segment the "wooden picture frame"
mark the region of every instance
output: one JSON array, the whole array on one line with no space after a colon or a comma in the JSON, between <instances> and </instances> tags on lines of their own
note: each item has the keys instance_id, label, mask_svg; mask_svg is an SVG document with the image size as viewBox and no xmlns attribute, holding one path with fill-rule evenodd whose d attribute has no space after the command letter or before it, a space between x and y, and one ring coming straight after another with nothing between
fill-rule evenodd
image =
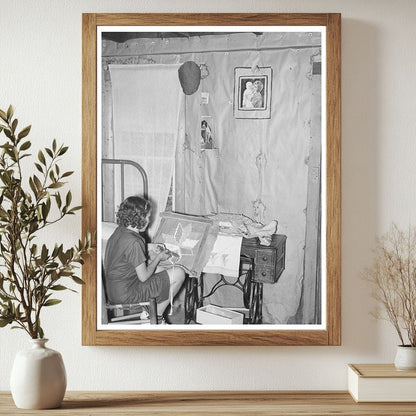
<instances>
[{"instance_id":1,"label":"wooden picture frame","mask_svg":"<svg viewBox=\"0 0 416 416\"><path fill-rule=\"evenodd\" d=\"M341 106L340 85L341 49L341 15L336 13L308 14L118 14L83 13L82 68L82 163L83 169L82 192L82 203L83 207L82 226L83 233L97 229L97 137L97 95L101 88L97 84L97 29L102 26L120 26L133 28L153 26L174 27L225 27L239 30L243 27L257 29L261 27L290 27L322 28L325 60L321 73L326 80L323 102L326 112L326 121L323 125L322 134L324 141L321 184L326 188L326 199L323 198L323 223L325 227L322 233L326 255L322 269L323 287L321 305L325 323L317 329L303 325L286 329L265 329L261 327L233 330L225 329L178 330L174 329L136 330L99 330L97 324L97 252L86 259L82 272L85 283L82 293L82 345L106 345L189 346L216 345L232 346L251 345L255 346L290 345L341 345L341 291L340 287L341 271ZM311 181L319 177L320 171L311 169ZM200 118L196 125L196 132L200 135ZM304 267L309 267L307 258Z\"/></svg>"}]
</instances>

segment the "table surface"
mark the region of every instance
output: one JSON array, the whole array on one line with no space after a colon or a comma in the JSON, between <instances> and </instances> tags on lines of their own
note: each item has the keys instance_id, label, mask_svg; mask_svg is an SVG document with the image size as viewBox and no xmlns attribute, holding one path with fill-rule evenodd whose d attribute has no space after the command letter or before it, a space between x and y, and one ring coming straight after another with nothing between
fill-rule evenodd
<instances>
[{"instance_id":1,"label":"table surface","mask_svg":"<svg viewBox=\"0 0 416 416\"><path fill-rule=\"evenodd\" d=\"M115 416L138 415L168 415L172 416L195 415L207 416L214 415L222 416L229 415L271 415L275 416L312 415L318 416L333 415L352 415L385 416L416 415L416 403L356 403L347 392L331 391L298 391L294 392L256 391L242 391L236 392L214 391L186 392L176 391L174 392L67 392L61 408L43 411L17 409L9 392L0 392L0 415L37 415L41 414L49 416L62 415L110 415Z\"/></svg>"}]
</instances>

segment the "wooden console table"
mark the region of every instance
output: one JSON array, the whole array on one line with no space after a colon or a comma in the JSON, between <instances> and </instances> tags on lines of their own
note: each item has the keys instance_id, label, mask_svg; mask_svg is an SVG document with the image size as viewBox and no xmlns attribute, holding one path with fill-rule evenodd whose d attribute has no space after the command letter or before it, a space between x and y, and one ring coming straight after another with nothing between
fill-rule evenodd
<instances>
[{"instance_id":1,"label":"wooden console table","mask_svg":"<svg viewBox=\"0 0 416 416\"><path fill-rule=\"evenodd\" d=\"M67 392L61 408L42 411L16 409L9 392L0 392L0 415L45 415L50 416L71 415L75 416L88 415L128 416L133 415L161 415L178 416L191 415L210 416L243 415L252 416L256 415L279 416L308 415L321 416L330 415L395 416L416 414L416 403L356 403L347 392L324 391L318 392L274 392L270 391L264 392L179 392Z\"/></svg>"}]
</instances>

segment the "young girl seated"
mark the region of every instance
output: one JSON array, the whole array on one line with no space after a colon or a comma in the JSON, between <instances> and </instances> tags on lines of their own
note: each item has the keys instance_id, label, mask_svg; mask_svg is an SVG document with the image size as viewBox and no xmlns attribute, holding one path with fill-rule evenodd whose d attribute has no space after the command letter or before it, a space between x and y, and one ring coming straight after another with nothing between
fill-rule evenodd
<instances>
[{"instance_id":1,"label":"young girl seated","mask_svg":"<svg viewBox=\"0 0 416 416\"><path fill-rule=\"evenodd\" d=\"M117 213L117 221L119 225L109 239L106 248L104 264L107 297L111 303L119 303L128 304L148 301L152 297L156 298L158 316L162 316L170 301L179 291L185 279L184 270L178 267L160 271L156 271L160 262L168 259L171 255L169 251L163 249L152 261L148 260L145 241L139 232L144 232L149 224L151 213L151 205L149 201L137 196L132 196L122 202Z\"/></svg>"}]
</instances>

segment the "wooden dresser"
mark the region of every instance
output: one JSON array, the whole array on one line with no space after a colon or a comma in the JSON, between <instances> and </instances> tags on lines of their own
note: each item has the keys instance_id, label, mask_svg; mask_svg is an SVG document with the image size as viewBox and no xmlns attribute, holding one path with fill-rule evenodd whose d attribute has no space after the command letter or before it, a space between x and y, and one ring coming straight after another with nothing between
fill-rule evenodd
<instances>
[{"instance_id":1,"label":"wooden dresser","mask_svg":"<svg viewBox=\"0 0 416 416\"><path fill-rule=\"evenodd\" d=\"M285 266L286 241L287 237L285 235L277 234L273 234L270 246L264 246L260 245L257 239L243 239L241 250L241 257L245 256L253 260L254 272L253 281L260 283L276 283L284 270Z\"/></svg>"},{"instance_id":2,"label":"wooden dresser","mask_svg":"<svg viewBox=\"0 0 416 416\"><path fill-rule=\"evenodd\" d=\"M110 416L155 415L184 416L189 415L212 416L242 415L253 416L287 416L300 415L305 416L312 415L317 416L336 415L387 416L416 415L416 405L412 403L355 403L348 393L332 391L326 392L299 391L293 392L252 392L248 391L234 392L211 392L67 392L61 408L41 411L16 409L9 392L0 392L0 415L37 415L58 416L62 415L83 416L106 415Z\"/></svg>"}]
</instances>

